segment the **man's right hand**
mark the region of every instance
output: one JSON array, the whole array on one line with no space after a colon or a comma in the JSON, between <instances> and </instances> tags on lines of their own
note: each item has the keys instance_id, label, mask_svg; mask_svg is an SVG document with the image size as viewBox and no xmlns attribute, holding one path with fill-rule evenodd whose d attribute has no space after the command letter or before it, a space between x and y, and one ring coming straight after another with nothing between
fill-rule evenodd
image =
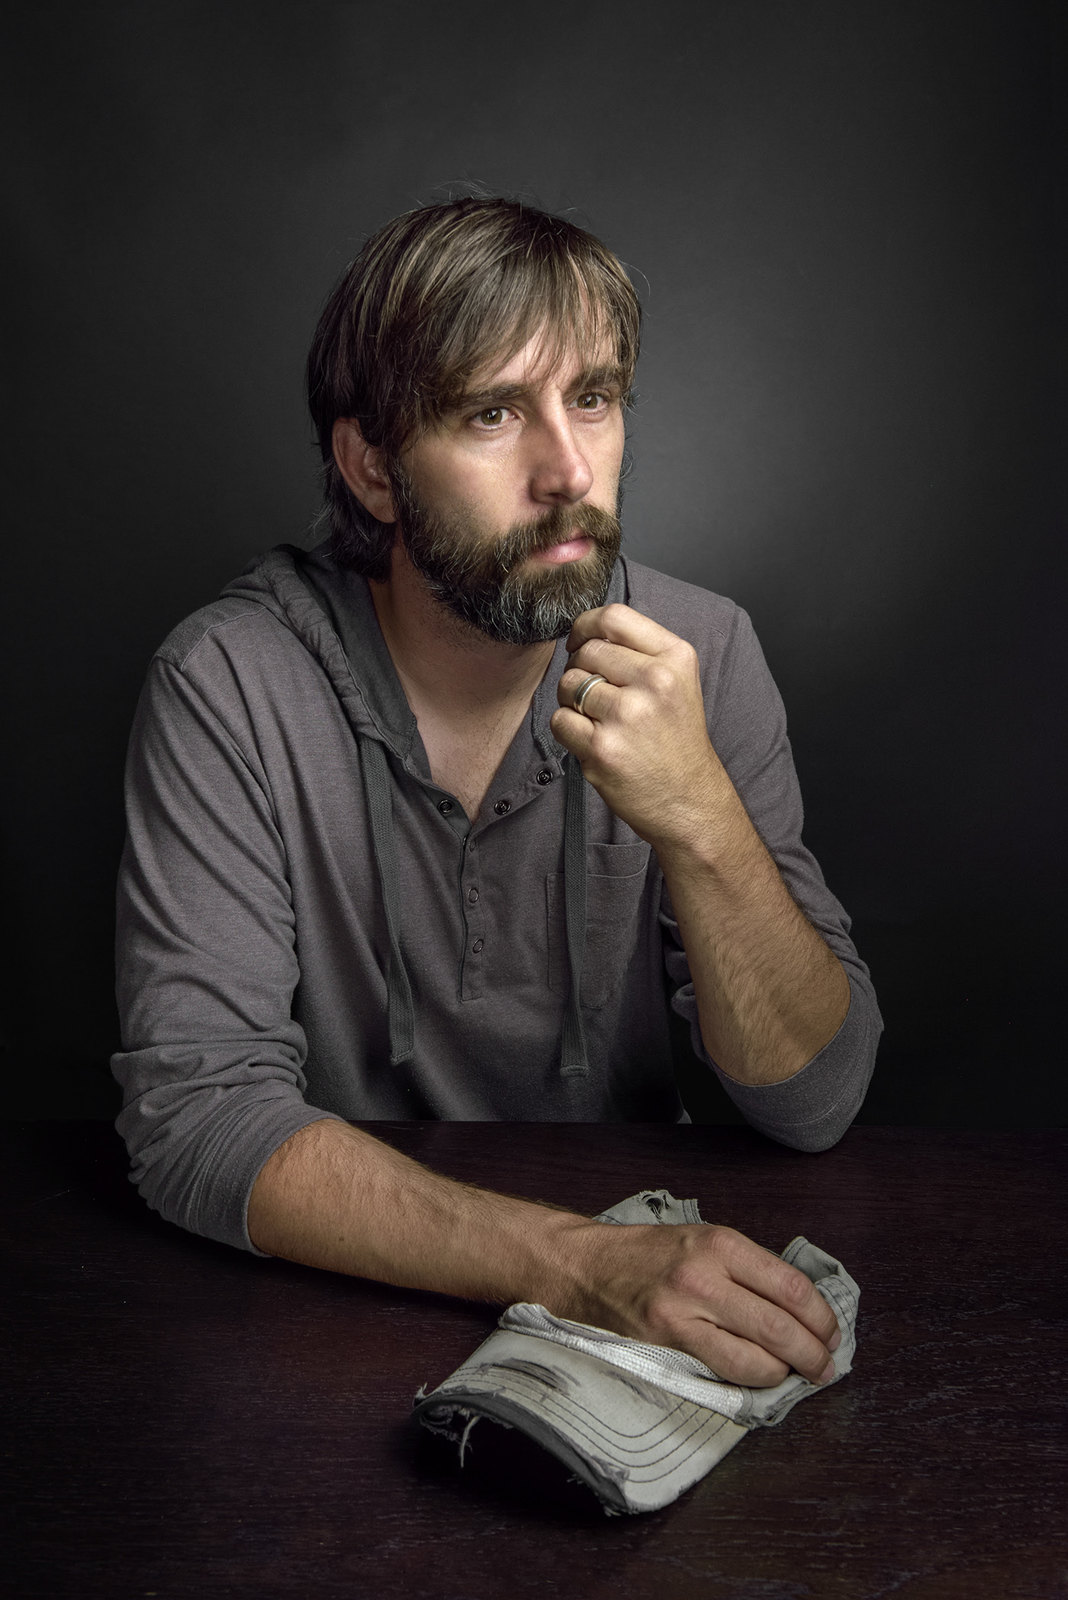
<instances>
[{"instance_id":1,"label":"man's right hand","mask_svg":"<svg viewBox=\"0 0 1068 1600\"><path fill-rule=\"evenodd\" d=\"M732 1228L705 1224L616 1226L593 1222L562 1236L561 1244L572 1243L563 1271L578 1271L570 1289L548 1310L648 1342L686 1351L729 1381L755 1386L777 1385L793 1369L817 1384L829 1381L834 1371L831 1354L841 1340L834 1312L805 1275Z\"/></svg>"}]
</instances>

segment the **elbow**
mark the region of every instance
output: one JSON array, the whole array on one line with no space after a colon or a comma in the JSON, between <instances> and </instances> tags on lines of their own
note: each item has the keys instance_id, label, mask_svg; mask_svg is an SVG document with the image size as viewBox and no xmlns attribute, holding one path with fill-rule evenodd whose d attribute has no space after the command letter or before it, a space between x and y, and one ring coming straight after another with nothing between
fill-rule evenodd
<instances>
[{"instance_id":1,"label":"elbow","mask_svg":"<svg viewBox=\"0 0 1068 1600\"><path fill-rule=\"evenodd\" d=\"M864 1076L860 1093L854 1092L842 1098L838 1103L824 1109L816 1118L803 1120L784 1120L759 1129L777 1142L804 1153L817 1154L830 1150L838 1144L855 1120L863 1104L870 1074Z\"/></svg>"},{"instance_id":2,"label":"elbow","mask_svg":"<svg viewBox=\"0 0 1068 1600\"><path fill-rule=\"evenodd\" d=\"M184 1085L160 1086L130 1097L115 1123L131 1157L131 1178L149 1207L167 1220L188 1231L260 1255L247 1232L247 1204L255 1178L273 1151L302 1125L325 1114L310 1108L293 1086L269 1078L221 1091L216 1087Z\"/></svg>"},{"instance_id":3,"label":"elbow","mask_svg":"<svg viewBox=\"0 0 1068 1600\"><path fill-rule=\"evenodd\" d=\"M778 1131L770 1136L790 1148L808 1154L819 1154L831 1149L838 1144L853 1121L851 1117L841 1123L836 1122L828 1126L807 1127L795 1130Z\"/></svg>"}]
</instances>

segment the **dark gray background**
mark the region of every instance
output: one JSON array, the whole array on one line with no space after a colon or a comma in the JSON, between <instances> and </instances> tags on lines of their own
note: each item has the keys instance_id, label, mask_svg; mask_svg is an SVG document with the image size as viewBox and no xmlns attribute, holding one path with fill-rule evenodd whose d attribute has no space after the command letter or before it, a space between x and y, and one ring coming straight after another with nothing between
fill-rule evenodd
<instances>
[{"instance_id":1,"label":"dark gray background","mask_svg":"<svg viewBox=\"0 0 1068 1600\"><path fill-rule=\"evenodd\" d=\"M1055 501L1053 72L1044 6L782 0L492 6L461 1L447 6L335 4L38 5L8 25L3 84L9 401L5 501L9 511L4 815L8 1104L33 1114L107 1113L111 1105L111 893L121 839L120 782L125 737L147 658L171 625L274 542L313 542L317 473L301 396L301 365L322 299L365 235L390 216L470 180L571 212L632 266L647 314L625 527L634 556L737 598L751 612L787 702L813 845L879 981L888 1028L866 1121L1034 1127L1063 1122L1064 545Z\"/></svg>"}]
</instances>

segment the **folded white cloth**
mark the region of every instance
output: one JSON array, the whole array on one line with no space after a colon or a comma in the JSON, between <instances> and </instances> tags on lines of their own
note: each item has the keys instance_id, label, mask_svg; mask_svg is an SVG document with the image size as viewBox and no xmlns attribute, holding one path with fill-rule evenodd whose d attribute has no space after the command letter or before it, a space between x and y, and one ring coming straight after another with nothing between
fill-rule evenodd
<instances>
[{"instance_id":1,"label":"folded white cloth","mask_svg":"<svg viewBox=\"0 0 1068 1600\"><path fill-rule=\"evenodd\" d=\"M648 1344L603 1329L557 1317L538 1305L516 1304L503 1313L497 1330L447 1379L431 1393L418 1391L414 1413L425 1426L459 1441L462 1455L474 1423L482 1416L522 1430L560 1458L599 1495L609 1512L638 1512L664 1507L710 1470L753 1426L777 1424L797 1402L818 1388L796 1373L770 1389L730 1384L698 1360L682 1352ZM799 1236L781 1256L806 1274L836 1314L842 1339L835 1353L835 1383L852 1369L859 1288L839 1262ZM695 1200L676 1201L666 1190L645 1190L603 1213L598 1220L611 1224L702 1222Z\"/></svg>"}]
</instances>

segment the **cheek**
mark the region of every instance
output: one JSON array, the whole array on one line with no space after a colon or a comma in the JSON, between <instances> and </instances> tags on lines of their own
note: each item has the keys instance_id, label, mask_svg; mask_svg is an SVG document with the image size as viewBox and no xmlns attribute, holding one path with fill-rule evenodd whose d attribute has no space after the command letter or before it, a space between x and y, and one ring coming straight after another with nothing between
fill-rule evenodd
<instances>
[{"instance_id":1,"label":"cheek","mask_svg":"<svg viewBox=\"0 0 1068 1600\"><path fill-rule=\"evenodd\" d=\"M617 412L611 425L599 432L596 447L599 458L604 462L608 470L619 471L621 464L626 442L624 419L621 412Z\"/></svg>"},{"instance_id":2,"label":"cheek","mask_svg":"<svg viewBox=\"0 0 1068 1600\"><path fill-rule=\"evenodd\" d=\"M507 499L511 484L510 465L502 451L477 457L459 449L446 452L429 452L417 463L413 463L412 480L420 497L443 513L477 518L490 513Z\"/></svg>"},{"instance_id":3,"label":"cheek","mask_svg":"<svg viewBox=\"0 0 1068 1600\"><path fill-rule=\"evenodd\" d=\"M621 427L618 437L603 442L598 448L591 462L599 490L606 503L614 507L622 466L625 444Z\"/></svg>"}]
</instances>

